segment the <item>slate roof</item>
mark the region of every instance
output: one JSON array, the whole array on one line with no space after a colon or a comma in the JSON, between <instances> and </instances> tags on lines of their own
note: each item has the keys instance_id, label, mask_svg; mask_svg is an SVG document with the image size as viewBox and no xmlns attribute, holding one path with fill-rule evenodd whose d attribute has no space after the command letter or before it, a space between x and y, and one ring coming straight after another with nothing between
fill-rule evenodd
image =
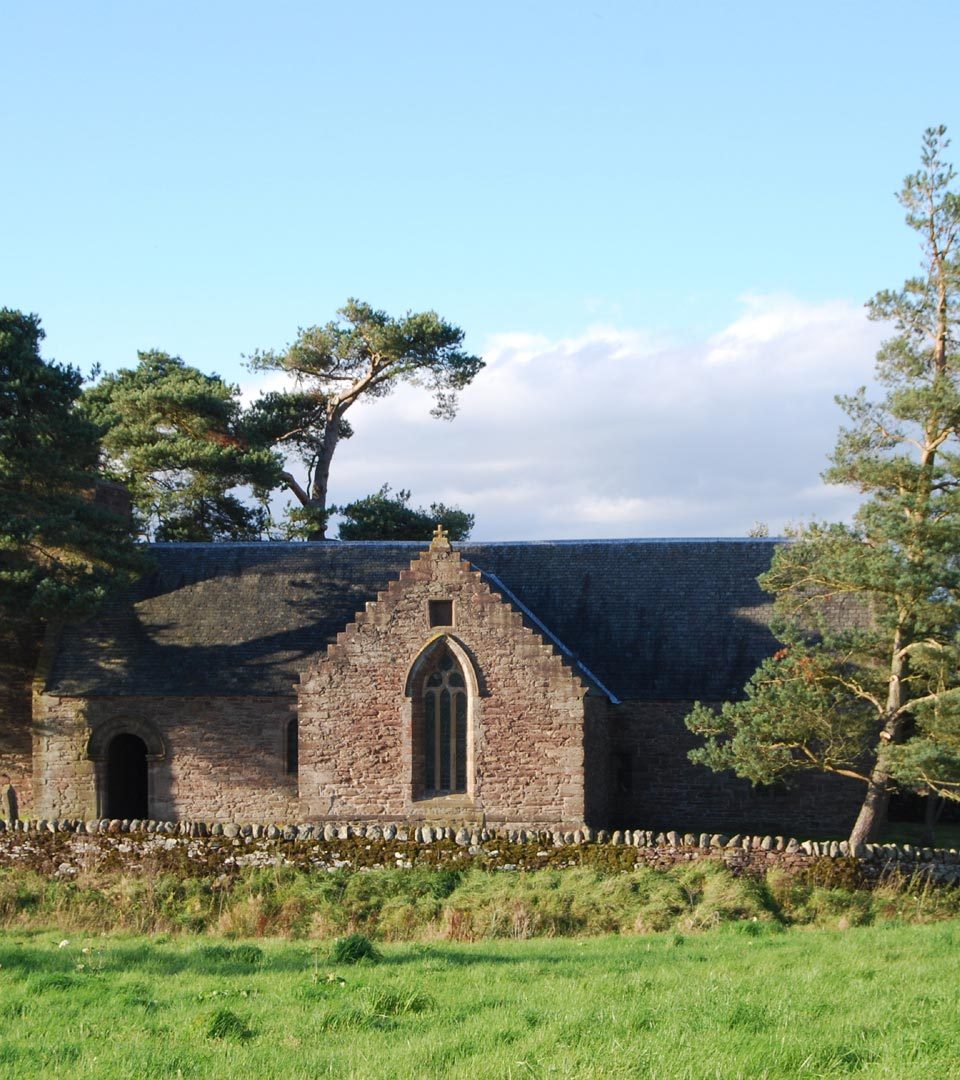
<instances>
[{"instance_id":1,"label":"slate roof","mask_svg":"<svg viewBox=\"0 0 960 1080\"><path fill-rule=\"evenodd\" d=\"M311 544L156 544L149 549L156 570L139 581L132 594L112 603L92 619L64 630L50 669L48 690L68 696L291 694L300 670L426 546L424 542L332 542ZM768 627L769 601L755 580L769 565L775 541L765 539L455 543L462 555L485 575L492 588L503 586L602 687L621 700L719 700L737 696L759 661L777 647Z\"/></svg>"}]
</instances>

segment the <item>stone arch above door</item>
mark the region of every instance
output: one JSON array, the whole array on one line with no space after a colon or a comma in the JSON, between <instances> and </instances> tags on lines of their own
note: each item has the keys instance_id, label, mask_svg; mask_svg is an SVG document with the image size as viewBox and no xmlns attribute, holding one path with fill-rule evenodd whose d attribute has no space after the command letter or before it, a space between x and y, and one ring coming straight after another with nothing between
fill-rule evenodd
<instances>
[{"instance_id":1,"label":"stone arch above door","mask_svg":"<svg viewBox=\"0 0 960 1080\"><path fill-rule=\"evenodd\" d=\"M133 717L124 717L106 721L97 725L91 732L87 741L86 756L94 762L105 762L110 744L116 735L123 734L135 735L145 743L148 763L166 759L168 752L167 746L162 736L152 723Z\"/></svg>"}]
</instances>

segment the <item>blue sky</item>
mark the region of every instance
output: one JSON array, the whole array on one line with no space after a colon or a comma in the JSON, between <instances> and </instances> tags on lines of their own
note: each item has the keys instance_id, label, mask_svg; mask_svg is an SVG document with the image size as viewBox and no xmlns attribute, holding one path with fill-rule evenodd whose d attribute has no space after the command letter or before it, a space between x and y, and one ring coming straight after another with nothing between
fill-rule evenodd
<instances>
[{"instance_id":1,"label":"blue sky","mask_svg":"<svg viewBox=\"0 0 960 1080\"><path fill-rule=\"evenodd\" d=\"M466 329L468 346L490 359L452 427L427 420L427 402L406 393L363 410L334 467L332 496L340 502L388 483L413 489L415 501L454 500L477 513L476 537L742 533L757 518L772 523L849 513L851 498L821 490L817 479L840 419L831 397L868 379L878 330L862 320L862 301L915 271L918 252L892 193L917 162L921 131L936 122L957 128L960 80L948 49L960 30L960 6L952 2L870 3L352 3L5 3L0 98L6 163L1 172L0 303L40 313L47 331L46 354L87 368L128 366L139 348L162 348L257 391L241 356L290 341L299 326L324 321L352 294L394 312L432 307Z\"/></svg>"}]
</instances>

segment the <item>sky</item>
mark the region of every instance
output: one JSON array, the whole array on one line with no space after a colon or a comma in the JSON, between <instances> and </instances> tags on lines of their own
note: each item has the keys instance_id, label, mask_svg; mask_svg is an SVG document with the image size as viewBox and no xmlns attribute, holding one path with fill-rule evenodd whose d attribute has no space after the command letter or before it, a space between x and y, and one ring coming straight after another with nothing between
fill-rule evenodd
<instances>
[{"instance_id":1,"label":"sky","mask_svg":"<svg viewBox=\"0 0 960 1080\"><path fill-rule=\"evenodd\" d=\"M744 535L758 521L775 533L802 519L850 517L858 497L819 481L843 417L833 398L868 382L884 328L865 320L864 300L916 272L920 253L893 195L917 164L922 130L940 122L957 131L960 82L948 47L960 34L960 5L950 0L797 3L514 0L510 3L322 2L89 3L0 0L3 61L0 65L0 305L38 313L47 332L43 355L87 370L132 366L138 349L162 349L240 385L248 398L272 383L244 367L244 356L291 342L300 327L326 322L350 296L395 314L431 308L464 329L466 347L486 360L452 424L430 419L426 394L407 388L349 414L356 435L338 449L331 474L331 500L341 504L388 485L413 490L413 504L456 503L476 515L475 539Z\"/></svg>"}]
</instances>

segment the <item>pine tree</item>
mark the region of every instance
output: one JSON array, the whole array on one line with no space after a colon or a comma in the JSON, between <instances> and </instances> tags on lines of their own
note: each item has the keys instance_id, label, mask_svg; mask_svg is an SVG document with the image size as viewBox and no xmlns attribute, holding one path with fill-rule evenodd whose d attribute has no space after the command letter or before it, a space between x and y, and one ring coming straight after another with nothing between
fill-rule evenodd
<instances>
[{"instance_id":1,"label":"pine tree","mask_svg":"<svg viewBox=\"0 0 960 1080\"><path fill-rule=\"evenodd\" d=\"M957 333L960 314L960 195L950 188L957 174L944 160L945 128L937 127L924 134L921 168L906 179L899 196L909 226L921 236L924 273L908 280L900 290L879 292L868 304L869 317L894 325L895 333L878 352L876 374L885 396L873 403L864 390L839 400L851 423L840 434L825 480L856 487L866 498L851 525L815 523L800 530L793 542L779 548L761 584L775 596L776 630L786 646L759 668L747 686L745 699L715 711L699 703L687 718L687 726L707 740L690 758L714 769L727 769L764 784L800 770L819 770L852 777L864 784L864 801L849 838L854 845L875 838L885 821L889 798L897 788L960 799L960 358Z\"/></svg>"},{"instance_id":2,"label":"pine tree","mask_svg":"<svg viewBox=\"0 0 960 1080\"><path fill-rule=\"evenodd\" d=\"M83 614L99 603L113 582L132 574L140 567L127 522L95 501L99 453L97 428L76 408L83 380L78 369L42 359L39 346L44 336L38 317L0 308L0 601L6 629L12 622Z\"/></svg>"},{"instance_id":3,"label":"pine tree","mask_svg":"<svg viewBox=\"0 0 960 1080\"><path fill-rule=\"evenodd\" d=\"M384 484L379 491L342 507L330 507L331 511L342 515L345 520L340 524L338 535L341 540L430 540L437 525L441 525L450 540L459 541L467 538L474 524L474 516L456 507L448 507L441 503L434 503L427 509L423 507L415 508L409 505L411 491L402 489L391 497L389 485Z\"/></svg>"},{"instance_id":4,"label":"pine tree","mask_svg":"<svg viewBox=\"0 0 960 1080\"><path fill-rule=\"evenodd\" d=\"M291 395L273 394L253 406L251 412L263 411L262 431L272 433L278 447L287 447L300 454L308 476L304 485L290 472L284 473L283 482L301 503L297 517L310 539L324 539L328 514L328 492L330 467L339 441L351 433L345 414L358 400L385 397L403 382L425 387L434 397L433 416L450 420L456 413L458 391L466 387L483 367L483 360L462 351L463 331L432 312L408 313L399 319L352 298L338 313L338 320L301 330L295 342L282 352L257 352L250 360L254 369L286 371L296 378L298 390Z\"/></svg>"},{"instance_id":5,"label":"pine tree","mask_svg":"<svg viewBox=\"0 0 960 1080\"><path fill-rule=\"evenodd\" d=\"M160 541L204 541L260 539L268 520L264 502L269 491L280 484L280 458L273 451L248 441L238 390L216 375L207 375L164 352L140 352L138 367L108 375L83 395L84 410L99 429L111 474L130 490L141 536ZM234 492L239 487L252 486L256 503L251 506Z\"/></svg>"}]
</instances>

